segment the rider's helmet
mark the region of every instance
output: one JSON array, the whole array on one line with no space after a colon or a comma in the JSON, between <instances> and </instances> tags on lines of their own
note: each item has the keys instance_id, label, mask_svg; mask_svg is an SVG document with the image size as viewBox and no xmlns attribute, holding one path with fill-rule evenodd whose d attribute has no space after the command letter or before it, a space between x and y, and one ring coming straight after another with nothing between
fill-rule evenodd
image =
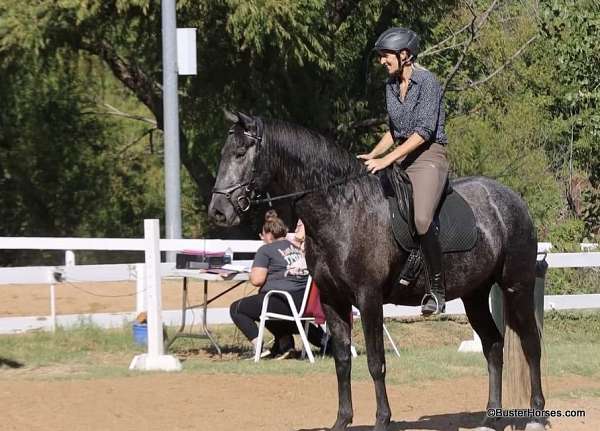
<instances>
[{"instance_id":1,"label":"rider's helmet","mask_svg":"<svg viewBox=\"0 0 600 431\"><path fill-rule=\"evenodd\" d=\"M393 27L381 33L374 45L373 51L390 51L398 53L403 50L408 50L414 61L419 53L419 36L412 30L399 27Z\"/></svg>"}]
</instances>

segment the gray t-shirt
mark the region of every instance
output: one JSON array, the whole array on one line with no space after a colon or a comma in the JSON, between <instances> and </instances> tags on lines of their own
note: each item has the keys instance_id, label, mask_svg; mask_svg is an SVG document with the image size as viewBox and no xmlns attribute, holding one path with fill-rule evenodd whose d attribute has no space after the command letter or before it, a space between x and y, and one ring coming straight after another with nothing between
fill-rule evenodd
<instances>
[{"instance_id":1,"label":"gray t-shirt","mask_svg":"<svg viewBox=\"0 0 600 431\"><path fill-rule=\"evenodd\" d=\"M286 239L281 239L262 246L257 250L252 267L268 268L266 281L260 292L266 292L271 290L298 291L303 290L306 286L308 275L308 270L299 268L298 262L305 259L300 249Z\"/></svg>"}]
</instances>

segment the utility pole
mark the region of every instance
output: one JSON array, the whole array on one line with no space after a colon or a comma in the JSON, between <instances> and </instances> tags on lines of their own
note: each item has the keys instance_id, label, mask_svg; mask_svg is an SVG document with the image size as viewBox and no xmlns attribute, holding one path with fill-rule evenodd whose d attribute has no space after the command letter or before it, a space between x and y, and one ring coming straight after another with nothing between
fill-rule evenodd
<instances>
[{"instance_id":1,"label":"utility pole","mask_svg":"<svg viewBox=\"0 0 600 431\"><path fill-rule=\"evenodd\" d=\"M163 68L163 113L165 183L165 192L166 238L173 239L181 238L181 200L180 165L179 123L178 108L178 93L177 45L176 28L176 0L162 0L162 46ZM167 261L173 261L176 255L172 252L167 254Z\"/></svg>"}]
</instances>

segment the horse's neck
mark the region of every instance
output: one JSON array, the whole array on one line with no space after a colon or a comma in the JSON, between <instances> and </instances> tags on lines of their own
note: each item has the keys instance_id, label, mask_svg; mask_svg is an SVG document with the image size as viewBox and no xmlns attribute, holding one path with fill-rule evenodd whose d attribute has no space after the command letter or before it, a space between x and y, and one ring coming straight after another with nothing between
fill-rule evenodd
<instances>
[{"instance_id":1,"label":"horse's neck","mask_svg":"<svg viewBox=\"0 0 600 431\"><path fill-rule=\"evenodd\" d=\"M299 142L292 140L286 143L277 138L267 144L267 155L262 168L270 170L272 174L271 181L271 188L281 194L291 193L322 188L339 179L355 175L360 169L355 158L343 149L322 139L311 137L303 141L299 137Z\"/></svg>"}]
</instances>

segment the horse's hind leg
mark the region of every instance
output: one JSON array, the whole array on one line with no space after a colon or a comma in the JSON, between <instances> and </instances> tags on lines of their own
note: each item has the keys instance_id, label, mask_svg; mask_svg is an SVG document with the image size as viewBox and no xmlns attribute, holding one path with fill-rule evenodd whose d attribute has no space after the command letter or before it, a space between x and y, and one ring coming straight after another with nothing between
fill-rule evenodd
<instances>
[{"instance_id":1,"label":"horse's hind leg","mask_svg":"<svg viewBox=\"0 0 600 431\"><path fill-rule=\"evenodd\" d=\"M377 408L376 415L376 422L374 427L374 431L382 431L386 430L391 418L391 412L388 401L385 383L386 368L383 335L383 312L382 303L371 296L369 296L360 301L360 305L361 318L367 351L368 368L374 382L375 388Z\"/></svg>"},{"instance_id":2,"label":"horse's hind leg","mask_svg":"<svg viewBox=\"0 0 600 431\"><path fill-rule=\"evenodd\" d=\"M338 386L338 397L339 403L337 419L331 431L342 431L346 429L348 425L352 423L353 415L351 388L351 315L352 310L351 305L339 306L334 307L323 302L323 308L326 316L328 329L332 335L333 345L333 354L335 362L336 371Z\"/></svg>"},{"instance_id":3,"label":"horse's hind leg","mask_svg":"<svg viewBox=\"0 0 600 431\"><path fill-rule=\"evenodd\" d=\"M482 287L467 297L462 298L467 316L473 328L480 338L482 343L483 352L488 364L489 384L489 393L487 409L492 409L501 408L502 396L503 341L503 338L498 329L493 319L488 306L489 287ZM483 425L487 425L493 422L494 420L485 416Z\"/></svg>"}]
</instances>

